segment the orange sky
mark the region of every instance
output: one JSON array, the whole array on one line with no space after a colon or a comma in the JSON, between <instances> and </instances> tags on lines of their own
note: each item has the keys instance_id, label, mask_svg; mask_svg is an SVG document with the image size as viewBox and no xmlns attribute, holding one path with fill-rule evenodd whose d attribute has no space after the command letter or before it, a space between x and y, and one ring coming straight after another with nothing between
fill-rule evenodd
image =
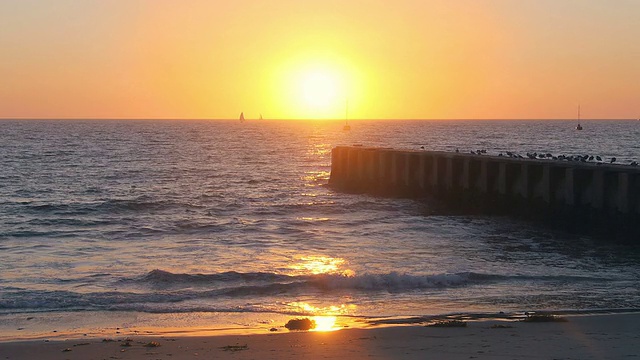
<instances>
[{"instance_id":1,"label":"orange sky","mask_svg":"<svg viewBox=\"0 0 640 360\"><path fill-rule=\"evenodd\" d=\"M231 1L181 0L1 0L0 5L0 118L236 118L242 110L250 118L344 118L346 98L349 102L349 118L574 118L579 103L585 118L640 118L640 1L632 0L291 0L235 0Z\"/></svg>"}]
</instances>

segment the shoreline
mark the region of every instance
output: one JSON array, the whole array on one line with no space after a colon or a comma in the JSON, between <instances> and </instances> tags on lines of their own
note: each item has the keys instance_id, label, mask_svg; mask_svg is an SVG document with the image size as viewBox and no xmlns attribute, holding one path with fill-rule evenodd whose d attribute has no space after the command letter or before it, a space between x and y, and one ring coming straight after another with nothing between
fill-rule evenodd
<instances>
[{"instance_id":1,"label":"shoreline","mask_svg":"<svg viewBox=\"0 0 640 360\"><path fill-rule=\"evenodd\" d=\"M42 340L56 341L129 336L214 336L237 335L258 335L289 332L285 325L289 320L307 318L322 323L322 329L313 331L352 329L371 329L387 327L424 326L434 322L449 321L479 322L488 321L511 322L523 320L530 314L542 315L546 314L565 317L604 315L640 315L640 309L595 309L593 310L547 310L499 312L468 312L436 313L424 315L371 316L363 315L330 315L292 314L268 312L195 312L173 313L152 313L132 311L104 311L36 312L5 314L0 315L0 343L21 341Z\"/></svg>"},{"instance_id":2,"label":"shoreline","mask_svg":"<svg viewBox=\"0 0 640 360\"><path fill-rule=\"evenodd\" d=\"M338 358L349 357L355 359L385 358L422 359L429 357L444 359L560 358L565 359L616 359L640 357L640 313L619 314L573 315L563 316L564 322L526 322L510 320L488 320L470 321L463 327L428 327L421 325L391 326L368 328L350 328L327 332L311 331L280 331L272 333L245 335L199 335L195 333L175 334L118 334L119 336L89 336L64 340L48 339L0 342L0 353L3 359L11 360L36 358L40 360L75 359L133 359L142 358L175 360L205 358L263 359Z\"/></svg>"},{"instance_id":3,"label":"shoreline","mask_svg":"<svg viewBox=\"0 0 640 360\"><path fill-rule=\"evenodd\" d=\"M595 309L593 310L549 310L498 312L468 312L436 313L424 315L371 316L363 315L331 315L291 314L268 312L195 312L173 313L152 313L132 311L105 311L39 312L7 314L0 315L0 343L38 340L55 341L132 336L196 336L259 335L290 332L285 325L289 320L307 318L320 322L320 328L311 331L319 331L351 329L372 329L390 327L423 326L442 321L487 322L517 322L523 320L529 315L551 315L565 317L573 317L607 315L636 315L640 317L640 309Z\"/></svg>"}]
</instances>

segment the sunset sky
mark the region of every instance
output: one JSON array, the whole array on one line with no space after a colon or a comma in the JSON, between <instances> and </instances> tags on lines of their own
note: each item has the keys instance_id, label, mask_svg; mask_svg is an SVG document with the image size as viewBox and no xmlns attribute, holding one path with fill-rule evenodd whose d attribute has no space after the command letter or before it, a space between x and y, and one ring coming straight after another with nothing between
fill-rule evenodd
<instances>
[{"instance_id":1,"label":"sunset sky","mask_svg":"<svg viewBox=\"0 0 640 360\"><path fill-rule=\"evenodd\" d=\"M1 0L0 5L0 118L199 118L234 119L243 111L248 119L263 115L266 119L344 118L348 98L349 118L400 119L494 118L507 119L542 118L575 118L579 103L584 118L640 118L640 0L220 0Z\"/></svg>"}]
</instances>

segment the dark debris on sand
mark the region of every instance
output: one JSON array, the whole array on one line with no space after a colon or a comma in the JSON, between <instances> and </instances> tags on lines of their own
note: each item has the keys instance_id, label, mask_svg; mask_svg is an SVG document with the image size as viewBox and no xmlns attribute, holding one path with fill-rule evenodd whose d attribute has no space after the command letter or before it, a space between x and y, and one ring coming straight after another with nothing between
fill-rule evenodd
<instances>
[{"instance_id":1,"label":"dark debris on sand","mask_svg":"<svg viewBox=\"0 0 640 360\"><path fill-rule=\"evenodd\" d=\"M565 318L551 314L530 314L532 315L528 315L521 321L526 322L565 322L569 321Z\"/></svg>"},{"instance_id":2,"label":"dark debris on sand","mask_svg":"<svg viewBox=\"0 0 640 360\"><path fill-rule=\"evenodd\" d=\"M234 352L237 351L248 350L248 345L244 344L246 345L229 345L221 347L222 350L226 351L230 351Z\"/></svg>"},{"instance_id":3,"label":"dark debris on sand","mask_svg":"<svg viewBox=\"0 0 640 360\"><path fill-rule=\"evenodd\" d=\"M426 325L426 327L467 327L467 322L458 320L449 320L445 321L440 321L430 324Z\"/></svg>"},{"instance_id":4,"label":"dark debris on sand","mask_svg":"<svg viewBox=\"0 0 640 360\"><path fill-rule=\"evenodd\" d=\"M289 330L308 330L313 329L317 326L316 325L315 321L307 318L304 318L300 319L292 319L288 321L285 325L285 327Z\"/></svg>"}]
</instances>

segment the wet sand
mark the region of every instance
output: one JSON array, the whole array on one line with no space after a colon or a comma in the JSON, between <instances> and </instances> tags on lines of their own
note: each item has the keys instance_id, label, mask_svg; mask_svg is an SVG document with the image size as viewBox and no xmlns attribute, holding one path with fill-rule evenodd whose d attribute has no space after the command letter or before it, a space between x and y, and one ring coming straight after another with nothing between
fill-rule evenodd
<instances>
[{"instance_id":1,"label":"wet sand","mask_svg":"<svg viewBox=\"0 0 640 360\"><path fill-rule=\"evenodd\" d=\"M427 327L418 325L367 329L346 329L330 332L295 332L281 331L259 335L189 336L129 336L125 337L55 340L12 341L0 343L0 360L29 359L45 360L86 359L270 359L513 359L640 359L640 314L613 314L615 315L567 316L565 322L537 322L487 321L469 322L466 327Z\"/></svg>"}]
</instances>

